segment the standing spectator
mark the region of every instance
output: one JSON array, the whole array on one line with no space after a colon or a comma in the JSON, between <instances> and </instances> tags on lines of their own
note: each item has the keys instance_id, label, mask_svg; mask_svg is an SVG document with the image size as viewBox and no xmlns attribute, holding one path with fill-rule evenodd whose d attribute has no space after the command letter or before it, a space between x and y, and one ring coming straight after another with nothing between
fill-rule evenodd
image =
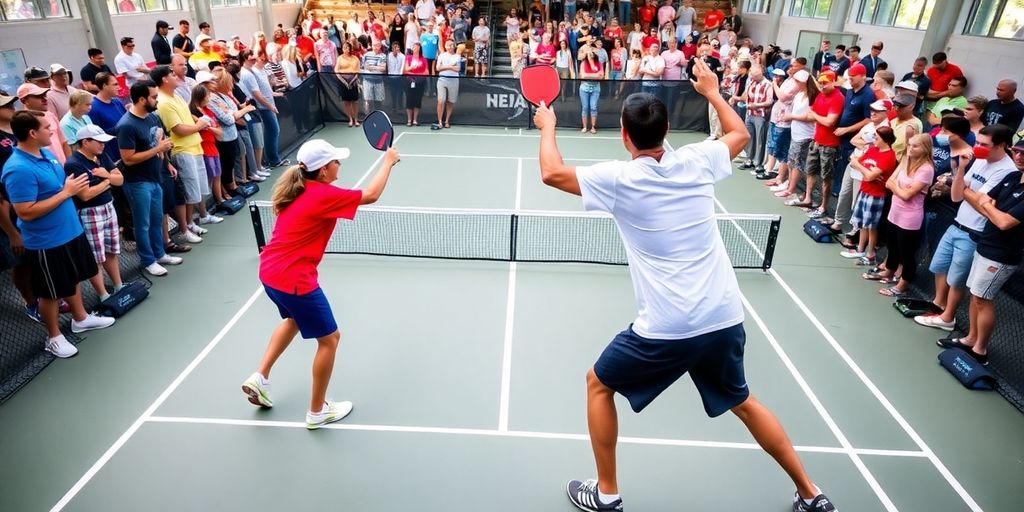
<instances>
[{"instance_id":1,"label":"standing spectator","mask_svg":"<svg viewBox=\"0 0 1024 512\"><path fill-rule=\"evenodd\" d=\"M172 50L175 55L180 55L188 62L195 51L195 45L193 41L189 36L190 26L189 21L183 19L179 21L179 30L172 40ZM188 65L187 76L194 78L195 74L195 70Z\"/></svg>"},{"instance_id":2,"label":"standing spectator","mask_svg":"<svg viewBox=\"0 0 1024 512\"><path fill-rule=\"evenodd\" d=\"M448 41L445 52L438 57L436 66L439 76L437 83L437 124L431 127L436 129L445 128L450 128L450 120L458 98L459 88L458 74L462 58L455 53L455 45L453 41Z\"/></svg>"},{"instance_id":3,"label":"standing spectator","mask_svg":"<svg viewBox=\"0 0 1024 512\"><path fill-rule=\"evenodd\" d=\"M930 126L934 126L939 124L944 113L951 110L957 109L962 111L966 108L968 103L964 93L968 85L967 79L961 75L948 80L946 90L940 98L933 104L929 110L927 119Z\"/></svg>"},{"instance_id":4,"label":"standing spectator","mask_svg":"<svg viewBox=\"0 0 1024 512\"><path fill-rule=\"evenodd\" d=\"M377 111L384 100L384 80L383 76L387 70L387 56L383 52L382 43L378 41L373 41L371 51L365 54L362 59L361 71L363 76L363 91L364 107L367 112Z\"/></svg>"},{"instance_id":5,"label":"standing spectator","mask_svg":"<svg viewBox=\"0 0 1024 512\"><path fill-rule=\"evenodd\" d=\"M518 37L510 39L508 44L509 48L513 78L519 78L527 63L529 45L527 32L522 32Z\"/></svg>"},{"instance_id":6,"label":"standing spectator","mask_svg":"<svg viewBox=\"0 0 1024 512\"><path fill-rule=\"evenodd\" d=\"M704 32L708 34L709 39L715 39L725 20L725 15L721 8L721 2L717 1L714 4L713 8L706 10L704 17Z\"/></svg>"},{"instance_id":7,"label":"standing spectator","mask_svg":"<svg viewBox=\"0 0 1024 512\"><path fill-rule=\"evenodd\" d=\"M478 26L474 28L472 34L474 45L474 77L486 76L490 55L489 51L490 31L486 24L486 20L483 16L478 19Z\"/></svg>"},{"instance_id":8,"label":"standing spectator","mask_svg":"<svg viewBox=\"0 0 1024 512\"><path fill-rule=\"evenodd\" d=\"M469 38L470 30L469 20L465 16L463 9L461 7L457 7L449 22L452 29L452 37L457 45L466 43Z\"/></svg>"},{"instance_id":9,"label":"standing spectator","mask_svg":"<svg viewBox=\"0 0 1024 512\"><path fill-rule=\"evenodd\" d=\"M814 56L812 63L812 73L816 75L826 66L828 62L832 57L830 40L824 39L821 43L820 49Z\"/></svg>"},{"instance_id":10,"label":"standing spectator","mask_svg":"<svg viewBox=\"0 0 1024 512\"><path fill-rule=\"evenodd\" d=\"M406 85L407 80L401 78L405 64L406 55L402 52L400 43L394 41L391 46L391 51L387 56L387 73L388 95L391 100L391 107L393 111L399 111L403 109L403 95Z\"/></svg>"},{"instance_id":11,"label":"standing spectator","mask_svg":"<svg viewBox=\"0 0 1024 512\"><path fill-rule=\"evenodd\" d=\"M359 96L358 75L360 68L360 59L352 54L352 42L344 42L342 46L342 50L337 61L335 72L338 76L341 86L340 96L343 104L343 110L348 117L348 127L359 126L358 105Z\"/></svg>"},{"instance_id":12,"label":"standing spectator","mask_svg":"<svg viewBox=\"0 0 1024 512\"><path fill-rule=\"evenodd\" d=\"M875 145L877 129L889 126L888 113L892 107L892 103L887 100L877 100L870 104L869 122L863 125L851 140L851 144L854 148L850 158L850 162L858 160ZM863 178L859 170L855 171L851 167L851 172L845 172L840 185L834 218L830 229L837 234L842 231L844 224L850 220L861 189L860 184ZM898 162L898 155L894 152L894 161ZM888 146L893 146L896 140Z\"/></svg>"},{"instance_id":13,"label":"standing spectator","mask_svg":"<svg viewBox=\"0 0 1024 512\"><path fill-rule=\"evenodd\" d=\"M50 82L49 80L50 76L48 72L42 68L33 66L26 69L24 73L24 82L33 84L41 88L46 89L50 87Z\"/></svg>"},{"instance_id":14,"label":"standing spectator","mask_svg":"<svg viewBox=\"0 0 1024 512\"><path fill-rule=\"evenodd\" d=\"M421 53L421 45L417 42L410 47L410 53L405 58L402 74L408 77L405 95L406 99L407 126L418 126L418 118L422 104L422 98L426 85L428 73L428 63Z\"/></svg>"},{"instance_id":15,"label":"standing spectator","mask_svg":"<svg viewBox=\"0 0 1024 512\"><path fill-rule=\"evenodd\" d=\"M51 113L47 109L46 97L48 89L41 88L31 83L24 83L17 89L17 96L26 110L39 112L46 117L48 129L44 130L50 138L49 150L62 166L71 152L64 135L59 126L59 120Z\"/></svg>"},{"instance_id":16,"label":"standing spectator","mask_svg":"<svg viewBox=\"0 0 1024 512\"><path fill-rule=\"evenodd\" d=\"M893 146L898 160L902 161L904 156L907 143L912 137L923 132L922 124L920 120L914 116L913 112L916 101L915 95L909 94L899 94L893 100L893 104L896 110L897 115L895 119L891 120L890 124L896 136L896 141ZM931 148L930 141L927 147Z\"/></svg>"},{"instance_id":17,"label":"standing spectator","mask_svg":"<svg viewBox=\"0 0 1024 512\"><path fill-rule=\"evenodd\" d=\"M190 96L189 108L194 117L206 117L209 121L209 127L200 132L203 155L206 171L206 175L216 206L231 198L230 192L224 190L223 183L223 165L217 145L217 136L222 133L221 126L214 113L209 107L210 98L211 94L205 85L196 85Z\"/></svg>"},{"instance_id":18,"label":"standing spectator","mask_svg":"<svg viewBox=\"0 0 1024 512\"><path fill-rule=\"evenodd\" d=\"M105 63L105 57L103 51L97 48L90 48L87 52L89 60L82 68L79 75L82 88L93 94L99 93L99 89L92 83L97 74L101 72L106 72L112 75L115 73Z\"/></svg>"},{"instance_id":19,"label":"standing spectator","mask_svg":"<svg viewBox=\"0 0 1024 512\"><path fill-rule=\"evenodd\" d=\"M175 89L175 95L179 97L186 102L191 102L191 93L197 83L195 79L187 75L188 66L184 57L180 55L174 55L171 60L171 70L178 80L178 84Z\"/></svg>"},{"instance_id":20,"label":"standing spectator","mask_svg":"<svg viewBox=\"0 0 1024 512\"><path fill-rule=\"evenodd\" d=\"M645 33L649 32L650 28L655 25L655 21L657 13L657 8L654 4L655 0L645 0L644 5L640 7L638 13L642 31Z\"/></svg>"},{"instance_id":21,"label":"standing spectator","mask_svg":"<svg viewBox=\"0 0 1024 512\"><path fill-rule=\"evenodd\" d=\"M676 16L676 10L673 6L672 0L662 0L662 4L656 11L657 22L659 27L663 27L668 23L672 23Z\"/></svg>"},{"instance_id":22,"label":"standing spectator","mask_svg":"<svg viewBox=\"0 0 1024 512\"><path fill-rule=\"evenodd\" d=\"M782 183L775 185L772 189L777 197L789 199L788 205L794 205L802 201L792 197L796 192L802 173L807 169L806 165L810 148L814 140L816 124L811 108L815 102L817 94L813 81L809 81L810 75L804 68L795 72L792 77L795 82L792 109L789 114L783 114L783 119L791 122L790 129L791 140L787 157L789 172L788 180L784 179ZM810 194L806 194L803 202L810 204Z\"/></svg>"},{"instance_id":23,"label":"standing spectator","mask_svg":"<svg viewBox=\"0 0 1024 512\"><path fill-rule=\"evenodd\" d=\"M320 38L315 44L316 53L318 57L317 65L319 70L323 72L329 72L333 70L336 64L338 52L337 46L331 41L327 31L320 31Z\"/></svg>"},{"instance_id":24,"label":"standing spectator","mask_svg":"<svg viewBox=\"0 0 1024 512\"><path fill-rule=\"evenodd\" d=\"M220 62L223 60L220 55L213 50L213 39L209 36L205 34L201 34L195 39L199 49L193 53L188 59L188 63L191 68L197 71L204 70L209 71L209 64L215 61Z\"/></svg>"},{"instance_id":25,"label":"standing spectator","mask_svg":"<svg viewBox=\"0 0 1024 512\"><path fill-rule=\"evenodd\" d=\"M71 96L69 103L70 107L67 113L61 118L60 127L69 145L73 145L78 142L77 133L80 129L93 124L88 114L91 109L92 99L92 95L86 91L76 90ZM104 143L112 139L102 139Z\"/></svg>"},{"instance_id":26,"label":"standing spectator","mask_svg":"<svg viewBox=\"0 0 1024 512\"><path fill-rule=\"evenodd\" d=\"M434 4L432 0L417 0L415 7L416 16L421 27L427 27L428 23L433 21L434 8Z\"/></svg>"},{"instance_id":27,"label":"standing spectator","mask_svg":"<svg viewBox=\"0 0 1024 512\"><path fill-rule=\"evenodd\" d=\"M742 18L738 12L738 7L735 5L730 5L730 15L724 18L724 24L730 25L732 29L737 35L741 35L743 24Z\"/></svg>"},{"instance_id":28,"label":"standing spectator","mask_svg":"<svg viewBox=\"0 0 1024 512\"><path fill-rule=\"evenodd\" d=\"M746 102L747 114L745 123L750 139L746 149L747 161L740 167L744 169L752 169L759 174L764 174L763 162L768 128L766 114L774 101L774 91L771 82L765 78L761 67L753 67L750 72L750 78L746 90L740 101Z\"/></svg>"},{"instance_id":29,"label":"standing spectator","mask_svg":"<svg viewBox=\"0 0 1024 512\"><path fill-rule=\"evenodd\" d=\"M117 97L119 85L116 79L111 73L101 72L95 76L93 83L98 91L92 99L90 113L90 118L93 123L101 127L106 133L116 136L116 126L127 111L124 105ZM116 142L112 141L106 145L105 154L110 160L116 162L121 160L120 152Z\"/></svg>"},{"instance_id":30,"label":"standing spectator","mask_svg":"<svg viewBox=\"0 0 1024 512\"><path fill-rule=\"evenodd\" d=\"M881 41L874 41L870 49L869 55L859 62L866 67L866 75L869 79L874 78L875 74L885 62L880 56L885 44Z\"/></svg>"},{"instance_id":31,"label":"standing spectator","mask_svg":"<svg viewBox=\"0 0 1024 512\"><path fill-rule=\"evenodd\" d=\"M110 188L123 186L124 176L104 154L105 145L115 139L96 125L87 125L75 132L76 150L65 164L64 171L70 177L87 176L89 186L74 196L74 203L96 262L105 270L113 285L115 293L123 287L119 266L118 256L120 252L120 231ZM101 302L110 297L104 283L103 272L99 271L89 279Z\"/></svg>"},{"instance_id":32,"label":"standing spectator","mask_svg":"<svg viewBox=\"0 0 1024 512\"><path fill-rule=\"evenodd\" d=\"M139 54L135 52L135 46L134 39L130 37L125 37L120 40L120 44L122 49L115 58L115 67L118 74L125 75L127 85L129 88L136 82L147 77L150 70L145 64L144 58Z\"/></svg>"},{"instance_id":33,"label":"standing spectator","mask_svg":"<svg viewBox=\"0 0 1024 512\"><path fill-rule=\"evenodd\" d=\"M879 290L884 296L903 296L915 280L918 263L916 256L921 239L921 231L925 215L924 206L926 196L934 174L931 158L931 138L926 134L919 133L908 140L906 156L901 160L898 169L885 183L886 189L892 193L892 203L888 216L888 232L886 236L886 245L888 252L884 265L863 274L862 277L869 280L877 280L885 284L894 283L893 286Z\"/></svg>"},{"instance_id":34,"label":"standing spectator","mask_svg":"<svg viewBox=\"0 0 1024 512\"><path fill-rule=\"evenodd\" d=\"M414 8L410 0L401 0L399 4L396 9L397 14L401 15L403 18L403 20L410 14L414 13Z\"/></svg>"},{"instance_id":35,"label":"standing spectator","mask_svg":"<svg viewBox=\"0 0 1024 512\"><path fill-rule=\"evenodd\" d=\"M560 84L561 91L560 95L563 102L567 95L571 97L572 82L576 77L574 60L568 46L568 41L562 40L558 51L556 55L555 68L561 80L564 80Z\"/></svg>"},{"instance_id":36,"label":"standing spectator","mask_svg":"<svg viewBox=\"0 0 1024 512\"><path fill-rule=\"evenodd\" d=\"M420 36L421 51L424 57L428 60L428 64L431 75L437 74L434 64L438 56L438 47L440 39L439 35L435 33L435 25L433 20L429 20L426 25L426 30Z\"/></svg>"},{"instance_id":37,"label":"standing spectator","mask_svg":"<svg viewBox=\"0 0 1024 512\"><path fill-rule=\"evenodd\" d=\"M840 137L841 143L832 179L832 190L838 192L841 188L842 181L850 158L854 149L852 139L864 126L870 122L871 104L876 101L874 93L866 85L866 68L858 63L850 67L848 72L851 89L846 93L844 106L837 127L834 132L836 136ZM823 208L820 214L811 217L818 218L825 214Z\"/></svg>"},{"instance_id":38,"label":"standing spectator","mask_svg":"<svg viewBox=\"0 0 1024 512\"><path fill-rule=\"evenodd\" d=\"M171 65L172 48L167 38L169 31L169 24L163 20L156 21L156 30L151 42L151 46L157 65Z\"/></svg>"},{"instance_id":39,"label":"standing spectator","mask_svg":"<svg viewBox=\"0 0 1024 512\"><path fill-rule=\"evenodd\" d=\"M793 99L798 89L796 79L786 77L786 72L777 68L772 72L779 79L771 81L772 91L776 98L769 114L769 140L774 140L774 145L768 155L768 165L765 173L757 178L769 180L768 186L777 186L788 179L788 157L791 144L791 132L792 120L786 117L792 110Z\"/></svg>"},{"instance_id":40,"label":"standing spectator","mask_svg":"<svg viewBox=\"0 0 1024 512\"><path fill-rule=\"evenodd\" d=\"M11 270L11 281L22 297L25 305L25 313L31 319L39 323L44 322L38 311L38 300L32 292L30 263L24 258L24 242L20 231L16 226L17 216L13 207L7 199L6 192L0 180L0 261L4 261ZM17 98L13 96L7 96L0 92L0 171L13 153L18 140L13 133L11 122L16 113L15 106Z\"/></svg>"},{"instance_id":41,"label":"standing spectator","mask_svg":"<svg viewBox=\"0 0 1024 512\"><path fill-rule=\"evenodd\" d=\"M810 114L815 122L814 142L811 144L806 162L806 176L805 195L802 200L792 200L786 205L813 208L811 213L818 217L823 216L831 197L832 179L839 153L840 139L835 133L835 127L843 111L844 96L836 86L836 74L830 70L820 72L817 80L820 90L812 105ZM815 209L812 200L815 180L821 178L821 202Z\"/></svg>"},{"instance_id":42,"label":"standing spectator","mask_svg":"<svg viewBox=\"0 0 1024 512\"><path fill-rule=\"evenodd\" d=\"M295 40L294 44L298 52L299 60L308 68L312 68L311 64L316 63L318 58L314 40L304 31L301 26L294 27L295 35Z\"/></svg>"},{"instance_id":43,"label":"standing spectator","mask_svg":"<svg viewBox=\"0 0 1024 512\"><path fill-rule=\"evenodd\" d=\"M861 176L860 189L852 215L852 225L861 232L856 249L845 250L840 253L843 258L858 259L857 264L863 266L875 265L876 251L878 243L878 230L884 207L886 192L885 184L897 167L895 153L890 146L896 139L890 127L882 126L875 131L872 143L860 157L850 161L851 171L855 171Z\"/></svg>"},{"instance_id":44,"label":"standing spectator","mask_svg":"<svg viewBox=\"0 0 1024 512\"><path fill-rule=\"evenodd\" d=\"M640 71L641 79L641 90L646 93L658 96L659 88L665 66L665 61L660 54L660 46L657 44L651 44L648 48L648 52L646 56L642 58Z\"/></svg>"},{"instance_id":45,"label":"standing spectator","mask_svg":"<svg viewBox=\"0 0 1024 512\"><path fill-rule=\"evenodd\" d=\"M41 112L26 111L15 114L11 122L12 131L18 141L0 176L8 198L16 213L25 251L24 257L30 266L33 294L39 298L39 311L47 330L48 338L44 346L45 350L61 358L72 357L78 350L66 340L58 327L58 301L63 298L70 305L72 315L71 330L76 333L109 327L115 319L87 314L82 303L79 282L91 278L98 270L71 199L88 187L88 178L83 176L66 179L61 165L47 147L50 142L50 129L57 130Z\"/></svg>"},{"instance_id":46,"label":"standing spectator","mask_svg":"<svg viewBox=\"0 0 1024 512\"><path fill-rule=\"evenodd\" d=\"M212 27L210 23L204 21L199 24L199 28L202 35L206 35L212 39L213 38Z\"/></svg>"},{"instance_id":47,"label":"standing spectator","mask_svg":"<svg viewBox=\"0 0 1024 512\"><path fill-rule=\"evenodd\" d=\"M199 212L198 224L214 224L224 221L221 217L210 214L207 210L203 198L210 194L199 132L210 125L206 119L194 120L185 101L173 94L178 82L177 78L167 66L159 66L152 71L153 82L157 84L158 92L157 114L172 142L171 159L184 188L186 203L186 219L190 224L182 228L198 235L199 225L193 222L193 212ZM186 236L189 243L200 243L201 239Z\"/></svg>"},{"instance_id":48,"label":"standing spectator","mask_svg":"<svg viewBox=\"0 0 1024 512\"><path fill-rule=\"evenodd\" d=\"M935 276L935 296L933 302L943 310L941 314L916 316L913 320L921 325L951 331L955 328L955 312L969 282L969 277L977 245L976 241L985 229L987 218L975 208L980 205L977 196L986 194L1000 184L1006 176L1016 170L1016 165L1005 151L1012 140L1013 132L1001 124L986 127L978 137L975 158L970 165L959 165L951 186L951 199L960 204L955 221L945 232L933 254L929 269ZM964 200L970 195L974 200ZM983 284L978 281L970 284Z\"/></svg>"},{"instance_id":49,"label":"standing spectator","mask_svg":"<svg viewBox=\"0 0 1024 512\"><path fill-rule=\"evenodd\" d=\"M404 54L406 41L405 18L401 13L396 13L388 27L388 40L390 44L389 46L393 46L397 43L399 47L399 52ZM337 51L337 44L335 48Z\"/></svg>"},{"instance_id":50,"label":"standing spectator","mask_svg":"<svg viewBox=\"0 0 1024 512\"><path fill-rule=\"evenodd\" d=\"M515 40L521 40L520 33L521 21L517 13L517 9L512 8L504 23L506 27L506 33L507 39L510 44ZM572 5L573 12L575 9L575 2ZM567 2L566 6L569 7Z\"/></svg>"},{"instance_id":51,"label":"standing spectator","mask_svg":"<svg viewBox=\"0 0 1024 512\"><path fill-rule=\"evenodd\" d=\"M236 164L239 148L245 146L239 144L239 127L235 122L245 114L240 114L232 98L228 95L222 92L216 76L207 72L199 72L197 76L197 82L207 90L207 100L204 112L211 120L211 126L215 123L219 126L219 130L213 132L213 152L204 148L204 160L207 154L216 154L219 165L219 177L211 180L211 187L216 198L218 193L231 195L235 194L235 178Z\"/></svg>"},{"instance_id":52,"label":"standing spectator","mask_svg":"<svg viewBox=\"0 0 1024 512\"><path fill-rule=\"evenodd\" d=\"M846 72L852 64L851 60L846 55L846 46L841 44L835 47L834 54L828 56L823 64L823 68L826 67L836 73L837 77L843 77Z\"/></svg>"},{"instance_id":53,"label":"standing spectator","mask_svg":"<svg viewBox=\"0 0 1024 512\"><path fill-rule=\"evenodd\" d=\"M256 102L257 111L264 126L264 140L265 158L269 167L276 167L289 164L290 162L281 158L279 152L279 143L280 127L278 119L278 110L275 99L275 94L269 80L266 68L266 53L258 53L254 58L251 54L246 56L242 64L243 69L241 73L242 81L250 84L250 93ZM252 88L250 82L246 82L247 72L251 72L257 88Z\"/></svg>"},{"instance_id":54,"label":"standing spectator","mask_svg":"<svg viewBox=\"0 0 1024 512\"><path fill-rule=\"evenodd\" d=\"M1024 120L1024 103L1015 97L1018 86L1017 82L1007 79L999 81L996 90L996 99L990 100L984 114L985 125L1002 124L1015 131L1019 128Z\"/></svg>"},{"instance_id":55,"label":"standing spectator","mask_svg":"<svg viewBox=\"0 0 1024 512\"><path fill-rule=\"evenodd\" d=\"M928 61L924 56L916 58L911 72L907 73L902 77L901 82L897 84L896 88L898 93L901 86L915 95L916 99L914 114L917 116L922 116L924 111L924 107L928 92L931 87L931 82L926 73ZM907 81L913 82L916 88L910 88Z\"/></svg>"},{"instance_id":56,"label":"standing spectator","mask_svg":"<svg viewBox=\"0 0 1024 512\"><path fill-rule=\"evenodd\" d=\"M925 96L929 102L935 102L945 97L949 97L949 82L955 78L965 76L962 70L956 65L949 62L945 52L936 52L932 58L932 66L927 69L926 75L930 82L929 89ZM926 110L931 106L926 104Z\"/></svg>"},{"instance_id":57,"label":"standing spectator","mask_svg":"<svg viewBox=\"0 0 1024 512\"><path fill-rule=\"evenodd\" d=\"M117 142L124 165L124 191L131 208L134 232L142 267L152 276L162 276L168 274L163 265L176 265L182 263L182 258L165 254L163 230L163 189L161 185L161 172L166 163L163 155L172 148L171 140L165 137L161 122L154 113L157 109L157 89L153 81L143 80L132 86L130 92L133 103L127 114L117 123Z\"/></svg>"},{"instance_id":58,"label":"standing spectator","mask_svg":"<svg viewBox=\"0 0 1024 512\"><path fill-rule=\"evenodd\" d=\"M601 91L600 80L604 78L605 72L601 63L594 51L581 51L580 55L583 59L580 65L579 77L581 81L579 91L581 107L582 133L587 133L588 121L590 125L589 132L593 134L597 133L598 102Z\"/></svg>"},{"instance_id":59,"label":"standing spectator","mask_svg":"<svg viewBox=\"0 0 1024 512\"><path fill-rule=\"evenodd\" d=\"M679 42L683 43L686 39L693 31L693 23L696 16L696 11L693 6L693 0L683 0L676 12L674 19L676 26L676 36Z\"/></svg>"},{"instance_id":60,"label":"standing spectator","mask_svg":"<svg viewBox=\"0 0 1024 512\"><path fill-rule=\"evenodd\" d=\"M62 119L68 111L70 107L69 103L71 95L80 90L69 85L70 79L68 69L62 65L54 63L50 67L50 82L48 85L49 89L47 93L47 110L57 118Z\"/></svg>"},{"instance_id":61,"label":"standing spectator","mask_svg":"<svg viewBox=\"0 0 1024 512\"><path fill-rule=\"evenodd\" d=\"M968 188L964 188L964 197L987 221L983 230L978 235L977 245L968 279L968 286L972 293L969 311L970 330L964 338L957 340L943 340L939 342L940 346L961 348L981 364L986 365L988 361L987 345L995 328L996 314L993 302L1000 289L1012 276L1021 262L1024 245L1024 228L1021 223L1024 218L1024 174L1018 170L1007 175L986 194L975 192ZM1024 149L1024 143L1018 143L1013 150L1018 169L1024 168L1024 158L1020 157ZM993 152L997 151L999 147L985 148ZM1013 134L1007 128L1004 133Z\"/></svg>"},{"instance_id":62,"label":"standing spectator","mask_svg":"<svg viewBox=\"0 0 1024 512\"><path fill-rule=\"evenodd\" d=\"M628 26L632 21L632 0L618 0L618 12L619 22L625 26ZM575 13L575 4L576 0L572 0L573 4L573 13ZM567 9L570 0L566 0ZM572 19L574 15L573 16L569 16L568 19Z\"/></svg>"}]
</instances>

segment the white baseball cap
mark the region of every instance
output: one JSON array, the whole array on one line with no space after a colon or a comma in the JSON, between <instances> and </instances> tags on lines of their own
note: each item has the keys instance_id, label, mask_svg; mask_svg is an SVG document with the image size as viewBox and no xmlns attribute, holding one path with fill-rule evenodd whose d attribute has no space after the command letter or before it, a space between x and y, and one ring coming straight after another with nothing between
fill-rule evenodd
<instances>
[{"instance_id":1,"label":"white baseball cap","mask_svg":"<svg viewBox=\"0 0 1024 512\"><path fill-rule=\"evenodd\" d=\"M203 84L207 82L212 82L217 80L216 76L212 73L208 71L197 71L195 78L197 84Z\"/></svg>"},{"instance_id":2,"label":"white baseball cap","mask_svg":"<svg viewBox=\"0 0 1024 512\"><path fill-rule=\"evenodd\" d=\"M916 93L920 90L916 81L910 80L905 80L896 84L895 88L908 90Z\"/></svg>"},{"instance_id":3,"label":"white baseball cap","mask_svg":"<svg viewBox=\"0 0 1024 512\"><path fill-rule=\"evenodd\" d=\"M96 125L90 124L78 129L76 133L76 139L80 141L86 139L92 139L105 143L116 138L106 133L103 129Z\"/></svg>"},{"instance_id":4,"label":"white baseball cap","mask_svg":"<svg viewBox=\"0 0 1024 512\"><path fill-rule=\"evenodd\" d=\"M305 166L306 170L311 171L317 170L325 166L334 160L343 160L349 158L351 151L347 148L343 148L335 147L326 141L321 139L314 139L304 143L299 149L296 156L298 161Z\"/></svg>"},{"instance_id":5,"label":"white baseball cap","mask_svg":"<svg viewBox=\"0 0 1024 512\"><path fill-rule=\"evenodd\" d=\"M793 78L799 82L806 83L810 76L809 72L803 69L801 69L795 73Z\"/></svg>"}]
</instances>

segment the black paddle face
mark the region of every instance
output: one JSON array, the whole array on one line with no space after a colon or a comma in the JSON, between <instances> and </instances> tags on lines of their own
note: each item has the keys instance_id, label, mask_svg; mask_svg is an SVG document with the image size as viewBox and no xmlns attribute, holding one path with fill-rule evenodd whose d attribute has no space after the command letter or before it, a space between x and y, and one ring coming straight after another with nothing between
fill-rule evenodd
<instances>
[{"instance_id":1,"label":"black paddle face","mask_svg":"<svg viewBox=\"0 0 1024 512\"><path fill-rule=\"evenodd\" d=\"M365 119L363 123L364 134L372 147L380 151L384 151L390 148L394 139L394 131L393 126L389 118L385 112L378 110L369 114Z\"/></svg>"}]
</instances>

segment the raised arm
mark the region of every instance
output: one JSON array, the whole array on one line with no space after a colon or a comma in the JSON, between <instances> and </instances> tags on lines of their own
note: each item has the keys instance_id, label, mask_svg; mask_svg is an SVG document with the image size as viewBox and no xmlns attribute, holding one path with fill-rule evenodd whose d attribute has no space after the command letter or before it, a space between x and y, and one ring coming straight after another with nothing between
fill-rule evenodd
<instances>
[{"instance_id":1,"label":"raised arm","mask_svg":"<svg viewBox=\"0 0 1024 512\"><path fill-rule=\"evenodd\" d=\"M558 149L555 136L556 122L556 117L553 111L544 105L536 110L533 123L541 130L539 160L542 183L562 191L579 196L581 192L575 166L566 165Z\"/></svg>"},{"instance_id":2,"label":"raised arm","mask_svg":"<svg viewBox=\"0 0 1024 512\"><path fill-rule=\"evenodd\" d=\"M693 68L693 75L697 80L691 80L695 90L704 96L716 111L720 119L725 135L719 139L728 146L730 153L730 159L736 158L747 145L750 138L743 121L735 111L721 95L717 76L703 60L696 59Z\"/></svg>"},{"instance_id":3,"label":"raised arm","mask_svg":"<svg viewBox=\"0 0 1024 512\"><path fill-rule=\"evenodd\" d=\"M400 155L396 148L389 148L385 154L380 168L368 185L362 191L362 197L360 203L362 205L375 203L381 196L387 184L393 166L400 161Z\"/></svg>"}]
</instances>

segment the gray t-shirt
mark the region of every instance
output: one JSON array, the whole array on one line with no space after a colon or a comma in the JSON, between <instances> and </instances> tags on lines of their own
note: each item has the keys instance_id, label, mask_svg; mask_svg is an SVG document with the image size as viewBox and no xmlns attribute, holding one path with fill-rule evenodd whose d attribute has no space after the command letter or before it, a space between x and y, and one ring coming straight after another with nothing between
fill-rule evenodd
<instances>
[{"instance_id":1,"label":"gray t-shirt","mask_svg":"<svg viewBox=\"0 0 1024 512\"><path fill-rule=\"evenodd\" d=\"M444 52L437 57L437 64L440 66L460 66L461 58L458 54ZM460 73L456 70L444 70L439 72L439 77L458 77Z\"/></svg>"},{"instance_id":2,"label":"gray t-shirt","mask_svg":"<svg viewBox=\"0 0 1024 512\"><path fill-rule=\"evenodd\" d=\"M477 45L487 46L490 36L490 31L488 27L484 26L478 26L473 29L472 35L475 43ZM479 42L481 40L485 41L483 43Z\"/></svg>"},{"instance_id":3,"label":"gray t-shirt","mask_svg":"<svg viewBox=\"0 0 1024 512\"><path fill-rule=\"evenodd\" d=\"M695 9L691 7L680 6L677 10L676 14L678 18L676 23L679 25L688 25L692 26L694 18L696 14Z\"/></svg>"}]
</instances>

